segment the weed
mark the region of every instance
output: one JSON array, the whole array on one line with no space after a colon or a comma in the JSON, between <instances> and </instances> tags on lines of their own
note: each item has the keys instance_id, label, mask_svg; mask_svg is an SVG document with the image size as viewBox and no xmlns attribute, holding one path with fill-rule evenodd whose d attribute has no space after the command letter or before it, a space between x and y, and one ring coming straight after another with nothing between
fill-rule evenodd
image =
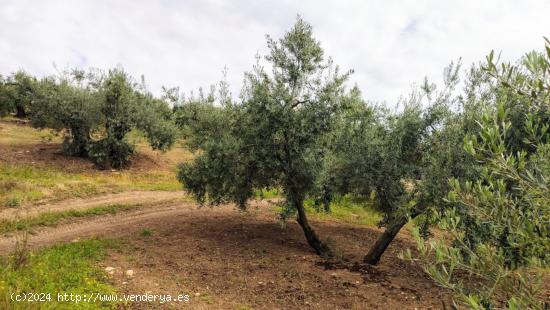
<instances>
[{"instance_id":1,"label":"weed","mask_svg":"<svg viewBox=\"0 0 550 310\"><path fill-rule=\"evenodd\" d=\"M28 232L26 229L23 234L17 237L15 245L14 250L10 256L10 264L14 270L18 270L27 262L29 254L28 245Z\"/></svg>"},{"instance_id":2,"label":"weed","mask_svg":"<svg viewBox=\"0 0 550 310\"><path fill-rule=\"evenodd\" d=\"M18 197L14 197L7 199L5 205L12 208L17 207L21 204L21 199Z\"/></svg>"},{"instance_id":3,"label":"weed","mask_svg":"<svg viewBox=\"0 0 550 310\"><path fill-rule=\"evenodd\" d=\"M209 293L205 293L201 295L201 299L208 304L213 304L214 300L213 302L213 298Z\"/></svg>"},{"instance_id":4,"label":"weed","mask_svg":"<svg viewBox=\"0 0 550 310\"><path fill-rule=\"evenodd\" d=\"M148 237L153 235L153 231L151 229L145 228L146 229L142 229L140 233L140 236L144 237Z\"/></svg>"}]
</instances>

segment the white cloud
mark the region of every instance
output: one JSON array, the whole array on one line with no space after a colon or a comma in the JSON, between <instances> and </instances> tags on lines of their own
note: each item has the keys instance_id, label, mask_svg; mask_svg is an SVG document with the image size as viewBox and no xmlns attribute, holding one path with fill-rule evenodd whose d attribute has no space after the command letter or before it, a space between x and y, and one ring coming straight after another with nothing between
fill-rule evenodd
<instances>
[{"instance_id":1,"label":"white cloud","mask_svg":"<svg viewBox=\"0 0 550 310\"><path fill-rule=\"evenodd\" d=\"M426 75L433 79L439 79L444 66L462 56L466 65L481 60L492 49L503 52L504 59L514 60L530 49L542 49L544 35L550 36L550 1L545 0L446 1L224 1L217 0L165 1L64 1L58 0L32 1L28 0L16 1L0 0L0 72L5 74L21 68L38 75L54 73L53 62L62 67L69 66L109 68L120 64L136 77L145 76L151 90L159 94L161 86L180 86L184 90L191 90L217 82L225 65L229 68L228 78L234 92L238 92L242 82L243 72L250 69L257 51L265 51L265 33L277 37L290 27L298 13L311 23L326 52L344 69L355 69L351 82L359 85L368 99L387 100L391 105L402 94L408 92L411 83L420 81Z\"/></svg>"}]
</instances>

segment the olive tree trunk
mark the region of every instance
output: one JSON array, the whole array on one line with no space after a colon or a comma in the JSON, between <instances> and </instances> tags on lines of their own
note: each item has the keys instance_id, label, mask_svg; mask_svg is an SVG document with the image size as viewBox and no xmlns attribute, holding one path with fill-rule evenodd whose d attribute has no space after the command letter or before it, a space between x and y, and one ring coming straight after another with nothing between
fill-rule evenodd
<instances>
[{"instance_id":1,"label":"olive tree trunk","mask_svg":"<svg viewBox=\"0 0 550 310\"><path fill-rule=\"evenodd\" d=\"M331 250L328 245L321 241L314 230L309 224L306 213L303 203L294 203L294 205L297 210L298 214L297 221L302 228L308 243L315 251L319 255L326 258L335 256Z\"/></svg>"},{"instance_id":2,"label":"olive tree trunk","mask_svg":"<svg viewBox=\"0 0 550 310\"><path fill-rule=\"evenodd\" d=\"M19 104L17 104L16 107L16 112L15 116L18 118L26 118L27 116L27 114L23 105Z\"/></svg>"},{"instance_id":3,"label":"olive tree trunk","mask_svg":"<svg viewBox=\"0 0 550 310\"><path fill-rule=\"evenodd\" d=\"M405 226L408 222L408 217L399 217L392 220L388 225L385 230L365 257L363 261L368 264L376 265L387 248L404 225Z\"/></svg>"}]
</instances>

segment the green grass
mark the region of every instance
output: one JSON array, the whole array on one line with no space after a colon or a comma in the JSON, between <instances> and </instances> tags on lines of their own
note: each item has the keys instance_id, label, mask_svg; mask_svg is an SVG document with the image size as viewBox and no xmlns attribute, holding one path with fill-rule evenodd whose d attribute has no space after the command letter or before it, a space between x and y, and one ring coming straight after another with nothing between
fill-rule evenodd
<instances>
[{"instance_id":1,"label":"green grass","mask_svg":"<svg viewBox=\"0 0 550 310\"><path fill-rule=\"evenodd\" d=\"M326 214L324 211L317 211L314 207L313 199L307 200L305 204L307 212L314 218L321 219L335 219L342 222L370 226L376 226L382 218L382 214L374 209L370 201L357 199L347 195L342 197L337 197L331 202L330 206L331 212Z\"/></svg>"},{"instance_id":2,"label":"green grass","mask_svg":"<svg viewBox=\"0 0 550 310\"><path fill-rule=\"evenodd\" d=\"M278 198L282 197L282 194L280 190L276 189L258 189L254 191L254 197L257 199L269 199Z\"/></svg>"},{"instance_id":3,"label":"green grass","mask_svg":"<svg viewBox=\"0 0 550 310\"><path fill-rule=\"evenodd\" d=\"M140 236L144 237L148 237L153 235L153 231L151 229L145 228L140 231Z\"/></svg>"},{"instance_id":4,"label":"green grass","mask_svg":"<svg viewBox=\"0 0 550 310\"><path fill-rule=\"evenodd\" d=\"M16 270L12 266L10 257L2 257L0 267L0 309L114 309L117 305L106 303L85 303L57 302L57 293L65 293L84 294L97 293L110 294L115 293L115 288L109 284L107 276L97 263L105 257L107 249L120 247L118 242L110 240L99 240L95 239L61 245L30 253L27 262ZM52 301L43 303L12 302L10 298L12 293L24 293L31 292L50 294Z\"/></svg>"},{"instance_id":5,"label":"green grass","mask_svg":"<svg viewBox=\"0 0 550 310\"><path fill-rule=\"evenodd\" d=\"M377 211L373 206L371 200L355 198L349 195L341 197L335 197L330 205L331 212L326 213L322 210L324 206L319 206L319 211L314 205L314 199L307 199L304 203L307 213L312 219L323 220L334 220L345 223L369 226L377 226L383 216L381 212ZM281 206L274 206L272 210L278 213L282 211Z\"/></svg>"},{"instance_id":6,"label":"green grass","mask_svg":"<svg viewBox=\"0 0 550 310\"><path fill-rule=\"evenodd\" d=\"M147 190L170 191L181 190L181 186L175 178L175 173L169 173L162 171L139 172L123 171L114 173L102 171L96 171L85 173L68 173L55 168L26 165L13 165L0 162L0 207L4 206L13 207L21 204L34 202L42 199L57 200L79 197L87 197L103 193L131 190Z\"/></svg>"},{"instance_id":7,"label":"green grass","mask_svg":"<svg viewBox=\"0 0 550 310\"><path fill-rule=\"evenodd\" d=\"M112 214L116 214L117 212L135 209L140 207L141 205L137 204L133 205L117 204L99 207L82 210L70 210L58 212L50 212L42 213L34 217L11 220L4 219L0 220L0 233L6 233L21 230L30 229L42 226L54 226L67 219Z\"/></svg>"},{"instance_id":8,"label":"green grass","mask_svg":"<svg viewBox=\"0 0 550 310\"><path fill-rule=\"evenodd\" d=\"M4 124L0 124L0 144L5 145L15 146L22 145L30 145L34 144L41 143L53 142L60 143L62 140L61 136L57 134L53 131L48 129L40 130L28 126L9 124L2 123Z\"/></svg>"}]
</instances>

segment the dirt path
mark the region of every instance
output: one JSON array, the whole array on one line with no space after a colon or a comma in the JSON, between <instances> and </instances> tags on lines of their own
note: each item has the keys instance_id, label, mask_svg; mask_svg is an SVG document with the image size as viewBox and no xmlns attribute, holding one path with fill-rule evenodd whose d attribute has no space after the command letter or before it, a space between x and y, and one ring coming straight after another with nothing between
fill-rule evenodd
<instances>
[{"instance_id":1,"label":"dirt path","mask_svg":"<svg viewBox=\"0 0 550 310\"><path fill-rule=\"evenodd\" d=\"M172 200L181 199L185 198L183 191L132 191L98 196L88 198L82 198L66 200L60 202L47 204L26 206L19 208L8 208L0 211L0 219L13 219L19 216L35 216L41 213L50 212L55 212L71 210L80 210L116 204L152 204Z\"/></svg>"},{"instance_id":2,"label":"dirt path","mask_svg":"<svg viewBox=\"0 0 550 310\"><path fill-rule=\"evenodd\" d=\"M226 212L235 207L227 206L207 211L200 208L196 203L186 202L172 202L172 199L181 197L181 192L179 195L165 193L165 195L154 196L159 202L154 206L141 208L135 211L123 212L113 215L79 219L67 224L63 224L53 227L38 229L28 236L27 243L30 249L43 247L59 242L69 242L77 239L93 237L106 237L110 238L128 235L145 228L159 227L184 221L194 216L208 212L216 213L222 211ZM4 255L13 250L17 240L21 240L21 232L10 236L0 237L0 255ZM95 201L105 203L112 203L126 197L126 201L135 201L124 195L119 195L117 199L104 197ZM98 206L92 202L78 206L78 208ZM139 201L143 202L147 194L143 193ZM252 205L267 204L267 202L260 202ZM62 209L61 205L57 205L58 211ZM148 204L156 201L148 200Z\"/></svg>"},{"instance_id":3,"label":"dirt path","mask_svg":"<svg viewBox=\"0 0 550 310\"><path fill-rule=\"evenodd\" d=\"M36 248L45 246L60 242L69 242L76 239L91 237L95 236L114 237L130 233L142 227L147 227L148 224L164 219L172 219L183 215L193 209L197 209L197 205L189 203L181 203L177 205L160 207L150 207L131 212L125 212L110 216L104 216L91 219L80 219L70 224L62 225L56 227L40 229L34 235L29 235L28 244L29 248ZM13 249L16 241L19 237L20 233L12 236L0 238L0 255L4 255Z\"/></svg>"}]
</instances>

